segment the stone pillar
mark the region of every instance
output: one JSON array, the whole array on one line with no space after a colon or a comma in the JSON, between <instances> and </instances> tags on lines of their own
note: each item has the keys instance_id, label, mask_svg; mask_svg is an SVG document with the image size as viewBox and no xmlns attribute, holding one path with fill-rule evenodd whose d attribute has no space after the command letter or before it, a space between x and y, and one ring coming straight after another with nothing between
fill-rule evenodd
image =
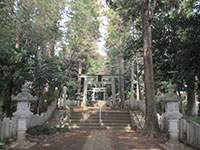
<instances>
[{"instance_id":1,"label":"stone pillar","mask_svg":"<svg viewBox=\"0 0 200 150\"><path fill-rule=\"evenodd\" d=\"M137 102L134 96L134 92L133 94L134 90L134 76L133 78L134 74L134 61L132 61L131 75L131 92L130 103L130 107L133 109L137 109Z\"/></svg>"},{"instance_id":2,"label":"stone pillar","mask_svg":"<svg viewBox=\"0 0 200 150\"><path fill-rule=\"evenodd\" d=\"M76 96L77 106L80 107L81 99L81 95L78 91L78 93L76 93Z\"/></svg>"},{"instance_id":3,"label":"stone pillar","mask_svg":"<svg viewBox=\"0 0 200 150\"><path fill-rule=\"evenodd\" d=\"M115 79L116 78L112 77L112 95L113 105L116 105L116 94L115 83Z\"/></svg>"},{"instance_id":4,"label":"stone pillar","mask_svg":"<svg viewBox=\"0 0 200 150\"><path fill-rule=\"evenodd\" d=\"M17 143L13 145L15 147L13 148L21 149L28 148L32 147L35 143L30 143L30 142L26 140L25 134L27 129L27 120L32 116L32 112L30 112L30 102L32 101L36 101L37 99L37 97L33 97L30 93L29 88L28 90L28 85L25 83L22 87L22 92L17 95L18 96L13 96L11 97L12 101L17 101L17 111L13 114L17 119L18 124L17 127Z\"/></svg>"},{"instance_id":5,"label":"stone pillar","mask_svg":"<svg viewBox=\"0 0 200 150\"><path fill-rule=\"evenodd\" d=\"M67 87L65 85L63 88L63 107L66 107L66 103L67 93Z\"/></svg>"},{"instance_id":6,"label":"stone pillar","mask_svg":"<svg viewBox=\"0 0 200 150\"><path fill-rule=\"evenodd\" d=\"M82 107L86 107L87 103L87 92L88 82L87 75L84 80L84 88L83 97L83 101L81 105Z\"/></svg>"},{"instance_id":7,"label":"stone pillar","mask_svg":"<svg viewBox=\"0 0 200 150\"><path fill-rule=\"evenodd\" d=\"M92 101L95 101L95 88L93 88L92 93Z\"/></svg>"},{"instance_id":8,"label":"stone pillar","mask_svg":"<svg viewBox=\"0 0 200 150\"><path fill-rule=\"evenodd\" d=\"M103 98L104 102L105 100L106 94L105 96L106 92L105 88L104 87L103 94Z\"/></svg>"},{"instance_id":9,"label":"stone pillar","mask_svg":"<svg viewBox=\"0 0 200 150\"><path fill-rule=\"evenodd\" d=\"M179 103L178 103L181 99L174 93L174 89L170 82L170 84L168 86L168 92L165 96L161 97L160 96L160 100L163 100L165 103L165 111L167 111L163 114L164 116L168 121L168 131L170 136L170 140L164 145L160 145L163 146L168 148L166 149L173 150L178 150L183 149L183 147L179 142L179 131L178 126L179 120L182 116L182 115L179 111Z\"/></svg>"}]
</instances>

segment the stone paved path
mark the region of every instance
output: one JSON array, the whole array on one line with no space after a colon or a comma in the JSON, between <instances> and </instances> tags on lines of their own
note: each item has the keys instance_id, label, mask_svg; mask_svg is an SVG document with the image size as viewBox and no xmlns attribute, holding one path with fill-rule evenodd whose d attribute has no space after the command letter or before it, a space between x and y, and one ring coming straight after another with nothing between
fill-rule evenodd
<instances>
[{"instance_id":1,"label":"stone paved path","mask_svg":"<svg viewBox=\"0 0 200 150\"><path fill-rule=\"evenodd\" d=\"M107 131L106 130L104 131L98 130L94 131L96 130L92 131L91 132L89 137L88 135L88 138L82 150L112 150L111 146L111 142L110 137Z\"/></svg>"}]
</instances>

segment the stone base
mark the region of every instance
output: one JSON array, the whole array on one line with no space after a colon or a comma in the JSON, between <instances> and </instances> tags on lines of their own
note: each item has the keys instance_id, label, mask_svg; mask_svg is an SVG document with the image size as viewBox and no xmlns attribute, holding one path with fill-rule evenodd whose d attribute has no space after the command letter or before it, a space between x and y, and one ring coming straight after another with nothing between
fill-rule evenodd
<instances>
[{"instance_id":1,"label":"stone base","mask_svg":"<svg viewBox=\"0 0 200 150\"><path fill-rule=\"evenodd\" d=\"M192 150L192 148L187 147L183 144L179 143L173 143L167 142L164 144L159 144L163 149L168 150Z\"/></svg>"},{"instance_id":2,"label":"stone base","mask_svg":"<svg viewBox=\"0 0 200 150\"><path fill-rule=\"evenodd\" d=\"M19 143L17 142L10 146L12 147L8 148L10 149L13 150L11 149L20 150L27 150L31 148L32 147L38 143L33 143L29 141L27 141L23 143Z\"/></svg>"}]
</instances>

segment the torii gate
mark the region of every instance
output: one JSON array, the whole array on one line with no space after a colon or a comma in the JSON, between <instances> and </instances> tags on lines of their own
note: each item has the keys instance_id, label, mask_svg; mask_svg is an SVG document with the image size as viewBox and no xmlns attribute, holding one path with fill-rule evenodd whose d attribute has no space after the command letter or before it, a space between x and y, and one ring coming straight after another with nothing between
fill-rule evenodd
<instances>
[{"instance_id":1,"label":"torii gate","mask_svg":"<svg viewBox=\"0 0 200 150\"><path fill-rule=\"evenodd\" d=\"M119 80L120 75L104 75L98 74L100 75L80 75L81 78L84 78L84 84L83 97L83 101L81 105L81 106L85 107L87 103L87 96L88 84L102 84L100 85L104 84L106 85L107 84L111 84L112 86L112 93L113 105L116 105L116 91L115 82L115 78L118 78ZM88 78L97 78L95 77L101 78L99 77L104 78L111 78L112 80L111 82L107 81L90 82L88 82ZM105 95L104 96L105 98Z\"/></svg>"}]
</instances>

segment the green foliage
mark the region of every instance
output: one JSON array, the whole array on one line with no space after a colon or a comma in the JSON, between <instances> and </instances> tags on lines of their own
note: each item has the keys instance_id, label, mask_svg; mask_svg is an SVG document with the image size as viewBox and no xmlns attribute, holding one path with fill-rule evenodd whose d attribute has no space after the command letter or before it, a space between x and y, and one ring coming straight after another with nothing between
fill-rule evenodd
<instances>
[{"instance_id":1,"label":"green foliage","mask_svg":"<svg viewBox=\"0 0 200 150\"><path fill-rule=\"evenodd\" d=\"M198 116L192 116L194 117L188 116L184 116L183 119L185 119L188 123L195 122L199 124L200 124L200 117Z\"/></svg>"},{"instance_id":2,"label":"green foliage","mask_svg":"<svg viewBox=\"0 0 200 150\"><path fill-rule=\"evenodd\" d=\"M71 131L67 128L59 128L54 126L50 126L42 125L43 126L38 126L31 128L29 128L27 132L32 135L38 135L36 136L41 135L47 135L54 134L58 132L67 132Z\"/></svg>"},{"instance_id":3,"label":"green foliage","mask_svg":"<svg viewBox=\"0 0 200 150\"><path fill-rule=\"evenodd\" d=\"M180 12L177 16L176 10L172 9L166 14L161 11L156 13L153 19L153 45L154 53L153 51L154 66L155 80L158 86L160 86L159 82L165 81L169 81L171 78L177 85L177 90L182 90L185 86L184 80L191 81L194 77L199 75L199 65L200 61L199 56L199 42L200 38L198 25L200 20L199 11L198 6L197 8L198 3L194 3L191 1L185 2L183 1L180 5Z\"/></svg>"},{"instance_id":4,"label":"green foliage","mask_svg":"<svg viewBox=\"0 0 200 150\"><path fill-rule=\"evenodd\" d=\"M2 141L0 141L0 149L5 149L7 145L8 145L12 142L8 140L10 139L7 138Z\"/></svg>"},{"instance_id":5,"label":"green foliage","mask_svg":"<svg viewBox=\"0 0 200 150\"><path fill-rule=\"evenodd\" d=\"M38 96L40 99L44 98L50 103L54 99L59 96L59 91L55 92L55 87L61 90L64 85L74 86L70 90L75 90L74 83L75 83L71 76L77 73L70 68L72 67L66 68L68 60L63 61L60 56L54 56L55 50L55 44L62 39L62 33L60 29L60 21L62 18L62 14L65 7L65 1L63 0L56 1L52 0L46 0L42 1L38 0L30 1L18 1L8 0L6 1L1 1L0 18L0 63L0 103L3 103L3 111L10 115L11 115L11 95L17 93L21 90L21 86L25 80L32 82L32 90L33 94ZM49 89L48 93L44 93L44 89L47 85L48 82Z\"/></svg>"},{"instance_id":6,"label":"green foliage","mask_svg":"<svg viewBox=\"0 0 200 150\"><path fill-rule=\"evenodd\" d=\"M68 2L67 0L68 8L66 15L68 16L68 20L66 22L66 29L67 27L65 42L67 43L65 47L64 51L70 51L72 58L71 56L71 61L75 61L75 63L81 62L82 63L82 67L83 73L87 73L88 69L92 66L95 66L94 61L94 60L98 57L94 55L99 55L96 53L97 47L97 40L99 39L100 35L99 31L100 21L98 18L99 16L100 6L97 1L93 0L86 1L84 0L69 0Z\"/></svg>"}]
</instances>

